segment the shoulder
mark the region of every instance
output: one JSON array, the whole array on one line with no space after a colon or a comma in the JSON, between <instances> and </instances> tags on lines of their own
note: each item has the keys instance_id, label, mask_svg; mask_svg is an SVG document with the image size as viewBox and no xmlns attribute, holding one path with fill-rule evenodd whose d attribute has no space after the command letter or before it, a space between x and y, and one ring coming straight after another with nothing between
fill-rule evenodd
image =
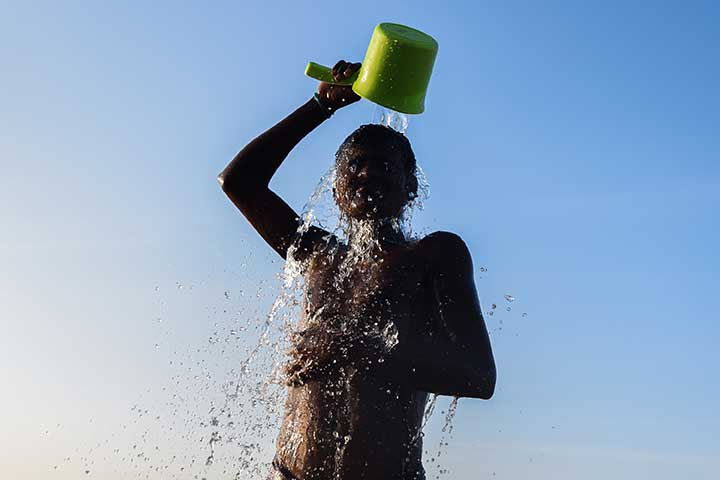
<instances>
[{"instance_id":1,"label":"shoulder","mask_svg":"<svg viewBox=\"0 0 720 480\"><path fill-rule=\"evenodd\" d=\"M429 234L420 240L419 243L426 245L437 247L443 247L452 249L467 250L467 247L463 239L456 233L444 231L436 231Z\"/></svg>"},{"instance_id":2,"label":"shoulder","mask_svg":"<svg viewBox=\"0 0 720 480\"><path fill-rule=\"evenodd\" d=\"M436 231L424 237L417 243L422 256L432 264L442 268L456 268L469 265L471 264L471 257L469 249L463 239L458 235L454 233L445 231Z\"/></svg>"}]
</instances>

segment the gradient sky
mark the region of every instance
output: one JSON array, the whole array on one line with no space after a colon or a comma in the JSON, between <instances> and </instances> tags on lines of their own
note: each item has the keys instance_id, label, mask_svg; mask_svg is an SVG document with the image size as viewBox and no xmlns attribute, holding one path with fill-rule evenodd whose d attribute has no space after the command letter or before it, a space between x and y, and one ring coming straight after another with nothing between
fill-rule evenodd
<instances>
[{"instance_id":1,"label":"gradient sky","mask_svg":"<svg viewBox=\"0 0 720 480\"><path fill-rule=\"evenodd\" d=\"M197 349L195 359L231 363L207 347L208 337L239 319L227 314L228 294L239 317L266 313L282 266L218 189L214 177L243 145L311 97L316 84L302 74L306 61L362 60L374 24L384 21L403 23L433 34L440 46L425 113L411 119L408 135L432 188L418 223L420 229L459 232L473 252L478 290L486 311L496 302L497 314L487 317L499 371L498 391L492 401L461 400L452 437L441 459L448 478L547 479L715 479L720 468L719 365L720 178L719 7L717 2L574 1L436 2L8 2L0 1L0 386L0 470L6 479L73 479L108 469L101 478L130 478L124 464L89 451L102 443L123 448L138 434L124 427L134 404L162 404L172 360ZM299 211L346 134L371 119L372 104L363 101L333 116L293 151L272 185ZM429 426L429 447L436 449L442 422L439 413ZM231 477L209 468L208 479ZM159 439L162 448L173 449L171 438ZM504 293L516 296L508 313Z\"/></svg>"}]
</instances>

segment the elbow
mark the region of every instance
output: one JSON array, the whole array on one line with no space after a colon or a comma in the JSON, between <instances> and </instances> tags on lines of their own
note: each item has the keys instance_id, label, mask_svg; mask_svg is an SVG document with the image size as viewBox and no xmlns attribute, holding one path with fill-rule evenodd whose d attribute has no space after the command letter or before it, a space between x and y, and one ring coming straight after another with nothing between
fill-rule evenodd
<instances>
[{"instance_id":1,"label":"elbow","mask_svg":"<svg viewBox=\"0 0 720 480\"><path fill-rule=\"evenodd\" d=\"M227 194L233 187L233 183L236 183L232 176L233 175L228 175L227 168L217 175L217 180L218 184L223 191Z\"/></svg>"},{"instance_id":2,"label":"elbow","mask_svg":"<svg viewBox=\"0 0 720 480\"><path fill-rule=\"evenodd\" d=\"M259 184L254 177L240 174L237 172L228 172L227 168L217 176L218 184L224 193L234 201L241 201L252 198L254 193L257 191Z\"/></svg>"},{"instance_id":3,"label":"elbow","mask_svg":"<svg viewBox=\"0 0 720 480\"><path fill-rule=\"evenodd\" d=\"M219 173L216 178L218 184L223 191L225 190L225 185L224 187L225 181L225 179L224 172Z\"/></svg>"},{"instance_id":4,"label":"elbow","mask_svg":"<svg viewBox=\"0 0 720 480\"><path fill-rule=\"evenodd\" d=\"M248 154L245 147L235 156L216 177L219 185L224 192L229 195L237 195L262 183L262 174L258 169L261 162L257 155ZM265 184L269 184L269 176Z\"/></svg>"},{"instance_id":5,"label":"elbow","mask_svg":"<svg viewBox=\"0 0 720 480\"><path fill-rule=\"evenodd\" d=\"M236 195L246 189L251 179L250 173L247 168L243 166L244 162L238 160L240 153L216 176L219 187L227 194L231 194Z\"/></svg>"}]
</instances>

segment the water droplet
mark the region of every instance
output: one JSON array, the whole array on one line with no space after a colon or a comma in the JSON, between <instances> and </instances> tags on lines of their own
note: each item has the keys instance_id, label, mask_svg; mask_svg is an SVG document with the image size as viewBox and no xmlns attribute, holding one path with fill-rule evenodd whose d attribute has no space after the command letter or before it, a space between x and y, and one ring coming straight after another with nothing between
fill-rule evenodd
<instances>
[{"instance_id":1,"label":"water droplet","mask_svg":"<svg viewBox=\"0 0 720 480\"><path fill-rule=\"evenodd\" d=\"M513 302L515 299L515 297L509 294L505 294L507 295L504 295L505 300L507 300L509 302Z\"/></svg>"}]
</instances>

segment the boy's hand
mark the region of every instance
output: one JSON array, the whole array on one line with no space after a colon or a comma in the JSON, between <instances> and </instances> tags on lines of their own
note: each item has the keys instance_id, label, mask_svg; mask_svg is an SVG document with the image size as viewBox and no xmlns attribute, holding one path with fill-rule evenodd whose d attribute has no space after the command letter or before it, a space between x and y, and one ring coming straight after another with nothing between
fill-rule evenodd
<instances>
[{"instance_id":1,"label":"boy's hand","mask_svg":"<svg viewBox=\"0 0 720 480\"><path fill-rule=\"evenodd\" d=\"M336 85L324 82L320 82L318 89L318 93L323 104L334 111L347 105L357 102L360 98L352 89L350 85ZM332 74L335 79L339 81L343 79L351 77L361 67L361 63L350 63L343 60L339 60L332 69Z\"/></svg>"}]
</instances>

